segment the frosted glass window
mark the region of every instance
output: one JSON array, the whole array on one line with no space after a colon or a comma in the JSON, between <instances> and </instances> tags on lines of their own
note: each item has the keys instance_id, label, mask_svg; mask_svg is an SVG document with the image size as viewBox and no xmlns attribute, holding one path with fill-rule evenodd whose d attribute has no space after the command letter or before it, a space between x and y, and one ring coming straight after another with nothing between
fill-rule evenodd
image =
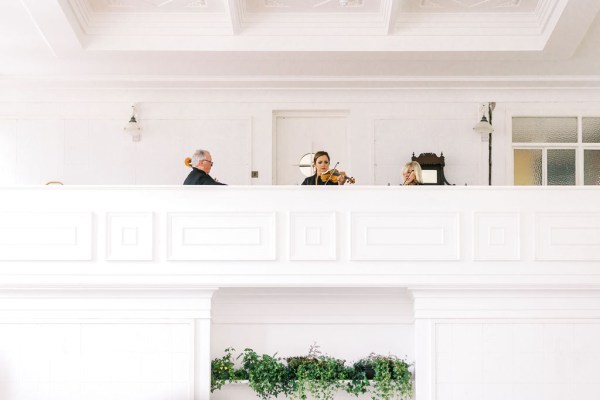
<instances>
[{"instance_id":1,"label":"frosted glass window","mask_svg":"<svg viewBox=\"0 0 600 400\"><path fill-rule=\"evenodd\" d=\"M542 149L514 149L514 185L542 185Z\"/></svg>"},{"instance_id":2,"label":"frosted glass window","mask_svg":"<svg viewBox=\"0 0 600 400\"><path fill-rule=\"evenodd\" d=\"M513 117L513 143L577 143L577 117Z\"/></svg>"},{"instance_id":3,"label":"frosted glass window","mask_svg":"<svg viewBox=\"0 0 600 400\"><path fill-rule=\"evenodd\" d=\"M584 150L584 185L600 185L600 150Z\"/></svg>"},{"instance_id":4,"label":"frosted glass window","mask_svg":"<svg viewBox=\"0 0 600 400\"><path fill-rule=\"evenodd\" d=\"M600 118L596 117L586 117L582 119L582 123L583 143L600 143Z\"/></svg>"},{"instance_id":5,"label":"frosted glass window","mask_svg":"<svg viewBox=\"0 0 600 400\"><path fill-rule=\"evenodd\" d=\"M547 185L576 185L575 168L576 163L575 161L576 153L575 149L547 149Z\"/></svg>"}]
</instances>

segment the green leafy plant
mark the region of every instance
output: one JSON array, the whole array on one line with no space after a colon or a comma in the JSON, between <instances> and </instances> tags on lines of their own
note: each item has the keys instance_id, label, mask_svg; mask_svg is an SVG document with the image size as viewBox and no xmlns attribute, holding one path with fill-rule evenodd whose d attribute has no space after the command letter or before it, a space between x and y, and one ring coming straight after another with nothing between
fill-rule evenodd
<instances>
[{"instance_id":1,"label":"green leafy plant","mask_svg":"<svg viewBox=\"0 0 600 400\"><path fill-rule=\"evenodd\" d=\"M254 390L258 397L264 400L276 397L282 393L286 395L290 393L290 385L288 368L276 354L272 356L268 355L259 355L253 350L247 347L241 355L243 368L247 375L250 387Z\"/></svg>"},{"instance_id":2,"label":"green leafy plant","mask_svg":"<svg viewBox=\"0 0 600 400\"><path fill-rule=\"evenodd\" d=\"M346 370L344 366L344 360L338 359L321 354L319 347L315 342L310 348L307 356L293 357L287 358L288 365L292 386L291 399L306 400L309 393L313 399L320 400L329 400L333 399L337 391L343 387L343 382L346 377Z\"/></svg>"},{"instance_id":3,"label":"green leafy plant","mask_svg":"<svg viewBox=\"0 0 600 400\"><path fill-rule=\"evenodd\" d=\"M356 368L356 363L354 367L345 367L345 379L346 383L344 389L347 393L352 394L358 396L367 392L370 386L370 382L364 368ZM374 377L374 372L369 376Z\"/></svg>"},{"instance_id":4,"label":"green leafy plant","mask_svg":"<svg viewBox=\"0 0 600 400\"><path fill-rule=\"evenodd\" d=\"M341 389L356 396L367 393L375 400L395 400L411 398L413 393L413 378L410 365L404 360L392 355L384 356L373 354L354 363L352 367L345 366L344 360L320 354L319 346L315 343L310 348L307 356L287 357L287 365L276 355L260 355L250 348L245 349L237 358L242 358L242 367L236 369L234 365L233 347L226 349L223 357L212 360L211 391L220 389L226 382L247 379L250 386L259 398L266 400L276 397L281 394L295 400L306 400L309 396L315 400L333 400L337 392Z\"/></svg>"},{"instance_id":5,"label":"green leafy plant","mask_svg":"<svg viewBox=\"0 0 600 400\"><path fill-rule=\"evenodd\" d=\"M236 371L233 359L233 354L234 348L228 348L224 350L225 355L223 357L214 359L211 362L211 392L221 389L226 382L230 380L235 380L236 376Z\"/></svg>"},{"instance_id":6,"label":"green leafy plant","mask_svg":"<svg viewBox=\"0 0 600 400\"><path fill-rule=\"evenodd\" d=\"M366 377L368 370L372 369L374 373L373 380L373 384L368 388L374 400L408 399L412 397L412 374L410 371L410 365L404 360L392 355L386 356L371 354L368 358L360 360L355 364L355 371L364 371Z\"/></svg>"}]
</instances>

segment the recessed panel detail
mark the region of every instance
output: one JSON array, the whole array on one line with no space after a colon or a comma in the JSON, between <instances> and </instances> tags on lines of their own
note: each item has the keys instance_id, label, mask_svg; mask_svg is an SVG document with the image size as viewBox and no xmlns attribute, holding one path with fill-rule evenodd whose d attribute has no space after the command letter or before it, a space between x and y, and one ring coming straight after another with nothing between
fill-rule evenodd
<instances>
[{"instance_id":1,"label":"recessed panel detail","mask_svg":"<svg viewBox=\"0 0 600 400\"><path fill-rule=\"evenodd\" d=\"M87 260L92 260L92 213L1 213L0 218L0 260Z\"/></svg>"},{"instance_id":2,"label":"recessed panel detail","mask_svg":"<svg viewBox=\"0 0 600 400\"><path fill-rule=\"evenodd\" d=\"M509 213L483 212L474 214L474 259L484 261L520 260L520 217L518 213Z\"/></svg>"},{"instance_id":3,"label":"recessed panel detail","mask_svg":"<svg viewBox=\"0 0 600 400\"><path fill-rule=\"evenodd\" d=\"M154 243L153 222L153 213L108 213L106 222L107 232L106 242L107 244L107 260L128 260L147 261L153 259L153 247Z\"/></svg>"},{"instance_id":4,"label":"recessed panel detail","mask_svg":"<svg viewBox=\"0 0 600 400\"><path fill-rule=\"evenodd\" d=\"M576 260L587 261L600 260L600 214L560 213L541 213L536 215L535 230L536 234L535 243L535 252L537 260Z\"/></svg>"},{"instance_id":5,"label":"recessed panel detail","mask_svg":"<svg viewBox=\"0 0 600 400\"><path fill-rule=\"evenodd\" d=\"M290 215L290 260L335 260L337 243L336 232L336 216L335 212L317 212L313 213L301 212L292 212Z\"/></svg>"},{"instance_id":6,"label":"recessed panel detail","mask_svg":"<svg viewBox=\"0 0 600 400\"><path fill-rule=\"evenodd\" d=\"M276 251L275 218L275 213L220 213L172 213L168 215L168 260L274 260Z\"/></svg>"},{"instance_id":7,"label":"recessed panel detail","mask_svg":"<svg viewBox=\"0 0 600 400\"><path fill-rule=\"evenodd\" d=\"M459 219L457 213L352 213L351 220L351 256L353 260L455 260L459 258Z\"/></svg>"}]
</instances>

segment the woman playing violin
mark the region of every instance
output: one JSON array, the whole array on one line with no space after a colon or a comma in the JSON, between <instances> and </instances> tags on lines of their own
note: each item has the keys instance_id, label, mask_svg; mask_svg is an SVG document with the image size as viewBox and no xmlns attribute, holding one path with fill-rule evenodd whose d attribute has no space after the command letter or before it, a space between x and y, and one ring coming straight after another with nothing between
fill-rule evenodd
<instances>
[{"instance_id":1,"label":"woman playing violin","mask_svg":"<svg viewBox=\"0 0 600 400\"><path fill-rule=\"evenodd\" d=\"M323 151L319 151L315 153L313 160L313 167L315 170L315 174L306 178L301 185L341 185L345 184L347 177L342 173L338 173L336 174L330 170L330 158L327 152Z\"/></svg>"}]
</instances>

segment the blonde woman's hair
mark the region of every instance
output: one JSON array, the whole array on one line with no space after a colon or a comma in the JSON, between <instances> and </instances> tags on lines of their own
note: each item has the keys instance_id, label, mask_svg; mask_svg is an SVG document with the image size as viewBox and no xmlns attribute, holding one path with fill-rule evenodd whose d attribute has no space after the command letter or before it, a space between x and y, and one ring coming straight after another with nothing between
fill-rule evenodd
<instances>
[{"instance_id":1,"label":"blonde woman's hair","mask_svg":"<svg viewBox=\"0 0 600 400\"><path fill-rule=\"evenodd\" d=\"M416 161L412 161L405 164L403 169L402 171L402 175L408 171L411 167L413 170L415 175L415 179L416 183L421 184L423 183L422 178L422 170L420 164Z\"/></svg>"}]
</instances>

